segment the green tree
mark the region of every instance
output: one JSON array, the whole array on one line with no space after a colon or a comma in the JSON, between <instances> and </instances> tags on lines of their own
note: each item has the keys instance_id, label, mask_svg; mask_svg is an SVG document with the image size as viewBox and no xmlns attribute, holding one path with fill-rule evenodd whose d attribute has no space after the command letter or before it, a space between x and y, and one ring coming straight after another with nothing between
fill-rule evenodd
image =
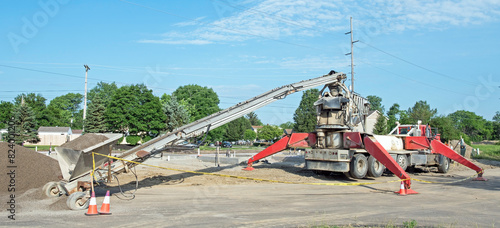
<instances>
[{"instance_id":1,"label":"green tree","mask_svg":"<svg viewBox=\"0 0 500 228\"><path fill-rule=\"evenodd\" d=\"M493 117L492 120L493 118L492 126L493 124L493 139L497 139L496 140L500 139L500 111L497 111Z\"/></svg>"},{"instance_id":2,"label":"green tree","mask_svg":"<svg viewBox=\"0 0 500 228\"><path fill-rule=\"evenodd\" d=\"M486 121L483 117L479 116L474 113L469 111L460 110L455 112L448 115L451 119L457 129L462 132L469 136L472 141L480 141L484 139L488 139L492 137L493 131L492 126L488 126Z\"/></svg>"},{"instance_id":3,"label":"green tree","mask_svg":"<svg viewBox=\"0 0 500 228\"><path fill-rule=\"evenodd\" d=\"M218 107L219 101L218 95L211 88L203 87L196 85L185 85L187 86L182 86L175 90L172 95L176 97L180 101L189 104L186 108L187 108L189 113L191 122L200 119L216 112L220 111L220 108Z\"/></svg>"},{"instance_id":4,"label":"green tree","mask_svg":"<svg viewBox=\"0 0 500 228\"><path fill-rule=\"evenodd\" d=\"M44 111L42 110L46 108L46 103L45 105L46 99L40 94L30 93L26 94L22 93L23 94L20 94L14 98L14 104L15 106L19 106L24 100L24 103L30 107L34 112L39 112Z\"/></svg>"},{"instance_id":5,"label":"green tree","mask_svg":"<svg viewBox=\"0 0 500 228\"><path fill-rule=\"evenodd\" d=\"M189 114L185 107L180 104L175 96L169 96L168 99L162 100L164 99L161 99L163 111L166 117L166 129L167 131L171 131L175 129L188 123L189 123ZM167 94L164 94L163 98Z\"/></svg>"},{"instance_id":6,"label":"green tree","mask_svg":"<svg viewBox=\"0 0 500 228\"><path fill-rule=\"evenodd\" d=\"M387 113L388 118L387 123L387 128L389 132L397 126L396 122L400 121L399 120L398 118L400 113L399 107L400 108L399 104L395 103L390 107L388 112Z\"/></svg>"},{"instance_id":7,"label":"green tree","mask_svg":"<svg viewBox=\"0 0 500 228\"><path fill-rule=\"evenodd\" d=\"M26 94L22 93L23 94L20 94L14 98L14 105L17 106L21 105L21 104L24 99L24 103L31 108L31 109L34 113L37 121L37 128L42 125L38 125L38 121L44 118L44 112L43 112L46 108L46 98L45 98L40 94L30 93Z\"/></svg>"},{"instance_id":8,"label":"green tree","mask_svg":"<svg viewBox=\"0 0 500 228\"><path fill-rule=\"evenodd\" d=\"M113 96L115 92L118 88L115 82L109 83L104 82L100 81L102 82L98 82L96 86L89 91L87 95L88 105L94 101L95 99L99 99L104 105L106 107L107 107Z\"/></svg>"},{"instance_id":9,"label":"green tree","mask_svg":"<svg viewBox=\"0 0 500 228\"><path fill-rule=\"evenodd\" d=\"M15 131L14 131L16 135L15 140L17 144L21 145L25 142L31 142L35 143L39 141L37 128L36 117L34 111L26 104L22 103L19 105L15 106L13 112L15 127Z\"/></svg>"},{"instance_id":10,"label":"green tree","mask_svg":"<svg viewBox=\"0 0 500 228\"><path fill-rule=\"evenodd\" d=\"M83 125L82 121L83 119L83 113L80 113L80 105L83 99L83 95L76 93L69 93L64 95L56 97L57 98L52 99L47 107L50 107L53 111L51 112L57 112L59 109L59 114L62 119L57 120L57 123L51 123L52 126L66 126L81 129Z\"/></svg>"},{"instance_id":11,"label":"green tree","mask_svg":"<svg viewBox=\"0 0 500 228\"><path fill-rule=\"evenodd\" d=\"M100 98L102 97L98 95L94 97L92 102L88 105L86 118L85 123L85 132L92 133L102 133L107 132L107 129L105 115L106 108L104 104L104 99Z\"/></svg>"},{"instance_id":12,"label":"green tree","mask_svg":"<svg viewBox=\"0 0 500 228\"><path fill-rule=\"evenodd\" d=\"M318 100L319 90L317 89L310 89L303 92L302 98L298 108L296 110L293 117L295 124L293 130L296 132L313 132L315 129L317 123L316 108L313 103Z\"/></svg>"},{"instance_id":13,"label":"green tree","mask_svg":"<svg viewBox=\"0 0 500 228\"><path fill-rule=\"evenodd\" d=\"M228 126L226 124L214 129L210 129L210 130L207 136L207 140L210 141L214 142L217 141L224 141L225 139L226 131Z\"/></svg>"},{"instance_id":14,"label":"green tree","mask_svg":"<svg viewBox=\"0 0 500 228\"><path fill-rule=\"evenodd\" d=\"M263 124L255 112L251 112L249 113L244 117L247 118L249 120L251 125L254 126L262 126Z\"/></svg>"},{"instance_id":15,"label":"green tree","mask_svg":"<svg viewBox=\"0 0 500 228\"><path fill-rule=\"evenodd\" d=\"M433 128L437 128L439 132L435 132L433 133L438 133L441 135L441 139L443 142L447 142L449 140L456 140L460 139L461 133L456 127L453 122L453 121L450 117L444 116L438 116L433 118L432 118L430 122L430 126Z\"/></svg>"},{"instance_id":16,"label":"green tree","mask_svg":"<svg viewBox=\"0 0 500 228\"><path fill-rule=\"evenodd\" d=\"M97 85L90 90L87 95L87 103L86 124L90 124L90 126L85 126L85 132L107 132L108 130L106 126L102 126L102 124L107 122L106 116L104 114L114 94L118 88L115 82L110 83L102 82L102 81L97 83ZM83 125L83 110L81 114L77 115L74 119L77 127L81 121ZM94 102L98 103L93 105ZM102 111L104 107L104 112Z\"/></svg>"},{"instance_id":17,"label":"green tree","mask_svg":"<svg viewBox=\"0 0 500 228\"><path fill-rule=\"evenodd\" d=\"M245 131L252 128L249 120L243 117L237 118L239 119L234 120L227 124L227 128L225 133L225 137L227 140L234 141L240 140L244 138Z\"/></svg>"},{"instance_id":18,"label":"green tree","mask_svg":"<svg viewBox=\"0 0 500 228\"><path fill-rule=\"evenodd\" d=\"M370 95L366 97L368 100L370 104L370 110L377 110L381 112L382 113L384 113L385 109L383 105L382 104L382 98L379 97L374 95Z\"/></svg>"},{"instance_id":19,"label":"green tree","mask_svg":"<svg viewBox=\"0 0 500 228\"><path fill-rule=\"evenodd\" d=\"M136 85L124 86L116 90L105 112L105 117L107 120L108 128L113 131L123 132L123 133L127 132L132 135L144 134L145 133L155 135L166 128L165 123L166 117L162 110L159 98L153 95L152 90L150 90L143 84L138 84Z\"/></svg>"},{"instance_id":20,"label":"green tree","mask_svg":"<svg viewBox=\"0 0 500 228\"><path fill-rule=\"evenodd\" d=\"M37 119L38 126L66 126L64 119L62 115L62 111L52 106L47 106L47 108L43 110L42 114L40 119Z\"/></svg>"},{"instance_id":21,"label":"green tree","mask_svg":"<svg viewBox=\"0 0 500 228\"><path fill-rule=\"evenodd\" d=\"M256 132L250 129L249 129L245 130L245 131L243 139L248 141L252 141L256 139L257 134L255 133Z\"/></svg>"},{"instance_id":22,"label":"green tree","mask_svg":"<svg viewBox=\"0 0 500 228\"><path fill-rule=\"evenodd\" d=\"M57 97L50 101L49 105L55 106L54 107L62 110L66 110L73 114L77 113L80 108L83 98L83 94L74 93L70 93Z\"/></svg>"},{"instance_id":23,"label":"green tree","mask_svg":"<svg viewBox=\"0 0 500 228\"><path fill-rule=\"evenodd\" d=\"M500 122L500 111L497 111L493 117L493 119L492 117L493 121L498 122Z\"/></svg>"},{"instance_id":24,"label":"green tree","mask_svg":"<svg viewBox=\"0 0 500 228\"><path fill-rule=\"evenodd\" d=\"M83 129L83 109L79 109L72 119L73 119L73 123L71 125L72 128L75 129Z\"/></svg>"},{"instance_id":25,"label":"green tree","mask_svg":"<svg viewBox=\"0 0 500 228\"><path fill-rule=\"evenodd\" d=\"M278 138L283 135L283 130L277 126L270 125L266 125L259 129L258 132L257 137L260 139L268 141L274 140Z\"/></svg>"},{"instance_id":26,"label":"green tree","mask_svg":"<svg viewBox=\"0 0 500 228\"><path fill-rule=\"evenodd\" d=\"M495 138L495 126L496 128L495 122L485 120L484 124L484 128L482 132L482 139L485 140L491 140Z\"/></svg>"},{"instance_id":27,"label":"green tree","mask_svg":"<svg viewBox=\"0 0 500 228\"><path fill-rule=\"evenodd\" d=\"M379 135L384 135L388 133L387 130L387 121L386 117L382 114L378 116L374 127L373 133Z\"/></svg>"},{"instance_id":28,"label":"green tree","mask_svg":"<svg viewBox=\"0 0 500 228\"><path fill-rule=\"evenodd\" d=\"M160 97L160 102L162 105L162 106L167 102L171 100L172 96L165 93Z\"/></svg>"},{"instance_id":29,"label":"green tree","mask_svg":"<svg viewBox=\"0 0 500 228\"><path fill-rule=\"evenodd\" d=\"M412 123L416 124L418 120L421 120L423 124L428 124L432 118L436 115L437 111L436 109L431 109L429 103L428 105L426 101L418 101L413 107L408 109L409 118Z\"/></svg>"},{"instance_id":30,"label":"green tree","mask_svg":"<svg viewBox=\"0 0 500 228\"><path fill-rule=\"evenodd\" d=\"M14 109L14 105L13 104L9 102L1 101L0 104L0 129L6 128L7 126L7 124L10 119L12 115L12 110Z\"/></svg>"},{"instance_id":31,"label":"green tree","mask_svg":"<svg viewBox=\"0 0 500 228\"><path fill-rule=\"evenodd\" d=\"M410 117L410 115L407 110L400 110L399 115L399 120L400 124L415 124L418 122L414 122Z\"/></svg>"},{"instance_id":32,"label":"green tree","mask_svg":"<svg viewBox=\"0 0 500 228\"><path fill-rule=\"evenodd\" d=\"M493 124L493 139L499 140L500 138L500 122L492 122Z\"/></svg>"},{"instance_id":33,"label":"green tree","mask_svg":"<svg viewBox=\"0 0 500 228\"><path fill-rule=\"evenodd\" d=\"M287 123L283 123L278 126L281 127L283 129L293 129L294 127L294 123L290 121L285 122Z\"/></svg>"}]
</instances>

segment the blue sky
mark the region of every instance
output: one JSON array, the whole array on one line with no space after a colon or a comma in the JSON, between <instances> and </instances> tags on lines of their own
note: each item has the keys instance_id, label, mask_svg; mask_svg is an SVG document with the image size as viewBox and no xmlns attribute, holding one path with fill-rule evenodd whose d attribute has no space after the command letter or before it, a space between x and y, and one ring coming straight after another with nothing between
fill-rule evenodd
<instances>
[{"instance_id":1,"label":"blue sky","mask_svg":"<svg viewBox=\"0 0 500 228\"><path fill-rule=\"evenodd\" d=\"M115 82L119 85L144 83L159 96L164 93L170 94L181 85L196 84L213 88L220 97L220 107L225 108L277 87L326 74L333 69L350 75L350 57L344 54L350 52L349 18L353 17L355 46L355 91L364 96L376 95L382 98L386 110L396 102L405 110L420 100L425 100L443 116L458 110L469 110L489 120L500 110L500 79L497 65L500 59L500 1L487 0L441 1L344 1L233 0L102 1L41 0L37 1L2 1L0 10L0 100L11 101L22 92L38 92L49 100L69 92L84 93L84 64L90 65L88 89L95 87L98 81ZM263 123L278 124L293 120L293 114L299 103L301 92L256 111Z\"/></svg>"}]
</instances>

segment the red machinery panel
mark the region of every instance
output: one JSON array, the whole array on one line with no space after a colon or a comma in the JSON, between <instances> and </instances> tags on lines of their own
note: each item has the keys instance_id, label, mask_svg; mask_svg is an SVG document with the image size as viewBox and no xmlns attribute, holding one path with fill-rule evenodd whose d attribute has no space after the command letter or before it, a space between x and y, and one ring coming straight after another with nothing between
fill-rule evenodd
<instances>
[{"instance_id":1,"label":"red machinery panel","mask_svg":"<svg viewBox=\"0 0 500 228\"><path fill-rule=\"evenodd\" d=\"M293 133L290 135L290 139L289 139L287 148L297 148L295 147L304 148L309 147L315 144L316 142L316 134L314 133Z\"/></svg>"},{"instance_id":2,"label":"red machinery panel","mask_svg":"<svg viewBox=\"0 0 500 228\"><path fill-rule=\"evenodd\" d=\"M361 137L360 132L347 132L343 133L343 140L344 148L348 149L349 148L363 148L362 138Z\"/></svg>"},{"instance_id":3,"label":"red machinery panel","mask_svg":"<svg viewBox=\"0 0 500 228\"><path fill-rule=\"evenodd\" d=\"M249 159L247 168L243 169L249 171L253 170L252 163L261 159L279 152L288 148L303 147L310 147L316 143L316 133L293 133L288 136L288 135L284 137Z\"/></svg>"},{"instance_id":4,"label":"red machinery panel","mask_svg":"<svg viewBox=\"0 0 500 228\"><path fill-rule=\"evenodd\" d=\"M403 147L407 150L430 149L429 148L430 145L428 139L426 136L407 136L409 137L405 137L404 142L405 140L405 147Z\"/></svg>"}]
</instances>

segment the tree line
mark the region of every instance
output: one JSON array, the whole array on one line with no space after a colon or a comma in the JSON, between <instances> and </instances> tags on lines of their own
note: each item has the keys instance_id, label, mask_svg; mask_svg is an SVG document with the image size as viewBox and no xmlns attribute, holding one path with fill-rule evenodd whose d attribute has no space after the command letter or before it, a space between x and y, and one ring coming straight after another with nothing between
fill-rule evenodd
<instances>
[{"instance_id":1,"label":"tree line","mask_svg":"<svg viewBox=\"0 0 500 228\"><path fill-rule=\"evenodd\" d=\"M500 113L498 110L491 121L487 120L471 111L459 110L447 115L438 115L437 109L432 109L426 101L417 101L414 106L407 109L401 109L400 105L396 103L391 106L387 112L382 104L382 98L373 95L367 97L371 105L371 110L379 110L383 115L379 116L375 125L374 134L387 134L396 126L396 122L403 124L417 124L417 120L421 120L423 124L428 124L433 128L437 128L442 140L445 141L463 138L467 143L485 140L496 140L500 139Z\"/></svg>"},{"instance_id":2,"label":"tree line","mask_svg":"<svg viewBox=\"0 0 500 228\"><path fill-rule=\"evenodd\" d=\"M127 141L133 145L140 141L144 142L162 133L173 131L174 129L214 113L220 111L218 95L210 88L194 85L181 86L171 94L164 94L158 98L155 94L143 84L127 85L119 87L114 83L99 82L88 94L86 120L83 119L83 111L81 107L83 102L83 94L69 93L55 98L46 105L46 99L40 94L30 93L18 95L13 102L0 101L0 129L5 128L11 117L15 118L19 144L24 141L35 142L39 139L35 134L40 126L49 126L70 127L74 129L83 129L87 133L98 133L111 132L122 133L128 136ZM256 113L252 112L247 115L215 129L211 129L207 137L207 141L229 141L262 139L267 140L272 140L282 135L283 131L277 126L267 125L260 129L258 136L252 129L252 125L263 126Z\"/></svg>"},{"instance_id":3,"label":"tree line","mask_svg":"<svg viewBox=\"0 0 500 228\"><path fill-rule=\"evenodd\" d=\"M220 111L218 95L210 88L194 85L181 86L171 94L164 94L158 98L144 84L128 85L119 87L114 83L100 82L88 92L88 106L85 122L81 106L84 95L76 93L69 93L55 98L46 105L46 99L40 94L31 93L20 94L11 102L0 101L0 129L6 128L11 116L16 119L16 130L19 142L26 141L37 142L36 131L41 126L50 126L71 127L75 129L81 129L85 126L85 132L93 133L116 132L128 135L129 143L134 144L141 140L146 141L162 133L171 131L178 127L197 120L214 113ZM382 98L372 95L366 97L371 105L371 110L378 110L381 114L377 120L374 130L374 134L387 134L395 127L397 122L401 124L416 124L418 119L434 128L438 128L443 141L464 138L466 142L475 141L500 139L500 112L497 111L491 122L473 112L462 110L457 111L448 115L437 115L437 109L432 109L426 101L417 101L414 106L404 110L396 102L386 111L382 103ZM293 122L289 121L278 126L264 125L254 112L235 120L216 129L211 129L207 137L207 141L229 141L262 139L267 141L279 138L283 133L283 129L291 129L295 132L314 132L316 124L316 110L313 104L318 98L319 90L311 89L303 92L301 101L294 113ZM252 130L252 126L263 126L259 131L258 135Z\"/></svg>"}]
</instances>

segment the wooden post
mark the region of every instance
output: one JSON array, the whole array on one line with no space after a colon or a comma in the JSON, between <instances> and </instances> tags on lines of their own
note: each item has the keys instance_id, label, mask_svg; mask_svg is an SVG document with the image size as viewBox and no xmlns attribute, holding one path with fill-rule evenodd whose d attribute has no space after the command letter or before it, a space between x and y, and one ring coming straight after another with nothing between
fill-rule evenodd
<instances>
[{"instance_id":1,"label":"wooden post","mask_svg":"<svg viewBox=\"0 0 500 228\"><path fill-rule=\"evenodd\" d=\"M107 183L111 183L112 179L111 178L111 165L112 159L109 157L108 158L108 172ZM109 156L111 156L112 156L112 145L109 145Z\"/></svg>"}]
</instances>

